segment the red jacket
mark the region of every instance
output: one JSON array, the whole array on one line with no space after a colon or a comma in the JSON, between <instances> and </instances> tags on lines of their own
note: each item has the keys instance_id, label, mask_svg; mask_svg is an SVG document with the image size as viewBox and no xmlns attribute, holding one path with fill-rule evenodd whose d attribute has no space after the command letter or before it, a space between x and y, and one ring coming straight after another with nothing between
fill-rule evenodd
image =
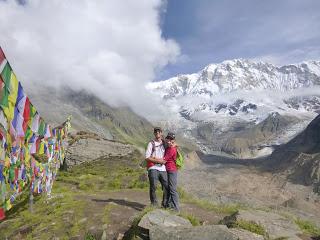
<instances>
[{"instance_id":1,"label":"red jacket","mask_svg":"<svg viewBox=\"0 0 320 240\"><path fill-rule=\"evenodd\" d=\"M177 171L176 161L177 155L177 148L175 147L168 147L165 151L164 159L166 162L165 167L166 165L166 170L169 172L173 172Z\"/></svg>"}]
</instances>

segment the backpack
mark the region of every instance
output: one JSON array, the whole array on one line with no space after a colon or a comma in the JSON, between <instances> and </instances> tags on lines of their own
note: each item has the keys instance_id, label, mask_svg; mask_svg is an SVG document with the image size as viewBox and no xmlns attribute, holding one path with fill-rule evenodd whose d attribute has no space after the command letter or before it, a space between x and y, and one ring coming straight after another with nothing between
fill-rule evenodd
<instances>
[{"instance_id":1,"label":"backpack","mask_svg":"<svg viewBox=\"0 0 320 240\"><path fill-rule=\"evenodd\" d=\"M155 141L153 140L150 141L148 142L145 144L145 151L147 150L149 143L150 142L152 143L152 147L151 156L152 156L154 152L156 147L155 145ZM144 159L140 165L142 167L147 168L147 160ZM162 144L164 144L163 138L162 140Z\"/></svg>"},{"instance_id":2,"label":"backpack","mask_svg":"<svg viewBox=\"0 0 320 240\"><path fill-rule=\"evenodd\" d=\"M183 154L181 150L177 149L177 152L176 165L178 169L182 169L184 165L184 158Z\"/></svg>"}]
</instances>

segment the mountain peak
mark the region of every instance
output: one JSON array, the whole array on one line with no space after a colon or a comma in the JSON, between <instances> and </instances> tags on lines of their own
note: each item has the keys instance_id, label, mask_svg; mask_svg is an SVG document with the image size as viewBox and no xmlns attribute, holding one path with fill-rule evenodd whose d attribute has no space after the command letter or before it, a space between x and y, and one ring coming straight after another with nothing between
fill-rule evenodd
<instances>
[{"instance_id":1,"label":"mountain peak","mask_svg":"<svg viewBox=\"0 0 320 240\"><path fill-rule=\"evenodd\" d=\"M208 65L202 70L196 73L190 74L181 74L165 81L150 83L147 86L148 89L158 94L167 99L182 96L195 96L210 97L222 93L227 93L239 90L274 90L285 91L304 87L308 87L316 85L320 85L320 61L308 61L298 64L291 64L278 67L270 63L266 63L261 61L257 62L252 60L239 58L239 59L226 60L221 63L213 63Z\"/></svg>"}]
</instances>

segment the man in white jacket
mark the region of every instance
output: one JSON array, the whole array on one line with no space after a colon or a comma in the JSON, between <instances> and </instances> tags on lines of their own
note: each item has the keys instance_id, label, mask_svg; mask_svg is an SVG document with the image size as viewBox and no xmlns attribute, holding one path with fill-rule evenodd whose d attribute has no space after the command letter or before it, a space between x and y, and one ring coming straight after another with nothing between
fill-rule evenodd
<instances>
[{"instance_id":1,"label":"man in white jacket","mask_svg":"<svg viewBox=\"0 0 320 240\"><path fill-rule=\"evenodd\" d=\"M148 173L149 183L150 184L149 188L150 200L152 205L158 206L158 203L156 194L156 190L158 181L160 181L162 187L163 193L163 197L161 205L163 208L167 207L167 196L168 186L167 175L165 165L166 162L163 159L165 151L164 140L163 141L162 129L159 127L154 127L154 134L155 138L149 142L147 148L145 157L147 162Z\"/></svg>"}]
</instances>

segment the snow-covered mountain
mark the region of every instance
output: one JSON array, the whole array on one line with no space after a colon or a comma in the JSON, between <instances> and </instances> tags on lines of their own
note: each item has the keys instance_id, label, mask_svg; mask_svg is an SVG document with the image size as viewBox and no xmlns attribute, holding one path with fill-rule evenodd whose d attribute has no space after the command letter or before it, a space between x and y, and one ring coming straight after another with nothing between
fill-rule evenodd
<instances>
[{"instance_id":1,"label":"snow-covered mountain","mask_svg":"<svg viewBox=\"0 0 320 240\"><path fill-rule=\"evenodd\" d=\"M289 65L278 67L269 63L259 62L254 62L249 60L239 59L225 61L219 64L210 64L198 73L190 74L182 74L164 81L149 83L146 87L157 92L165 98L172 98L182 96L194 96L209 97L223 93L229 93L238 90L275 90L286 91L299 88L320 85L320 61L309 61L294 65Z\"/></svg>"},{"instance_id":2,"label":"snow-covered mountain","mask_svg":"<svg viewBox=\"0 0 320 240\"><path fill-rule=\"evenodd\" d=\"M229 133L241 126L241 129L259 124L272 113L276 112L282 115L291 116L302 120L300 124L294 121L296 132L301 131L317 113L320 113L320 61L307 61L297 64L293 64L279 67L272 64L242 59L236 59L209 65L197 73L189 74L182 74L164 81L150 83L145 87L152 93L163 98L167 108L171 111L173 117L165 123L167 127L174 127L176 131L182 131L190 137L199 137L194 130L208 123L215 128L210 139L216 139L222 134ZM212 146L211 140L200 143L201 145ZM282 134L286 135L284 128ZM227 140L223 138L222 142ZM232 133L229 137L233 137Z\"/></svg>"}]
</instances>

